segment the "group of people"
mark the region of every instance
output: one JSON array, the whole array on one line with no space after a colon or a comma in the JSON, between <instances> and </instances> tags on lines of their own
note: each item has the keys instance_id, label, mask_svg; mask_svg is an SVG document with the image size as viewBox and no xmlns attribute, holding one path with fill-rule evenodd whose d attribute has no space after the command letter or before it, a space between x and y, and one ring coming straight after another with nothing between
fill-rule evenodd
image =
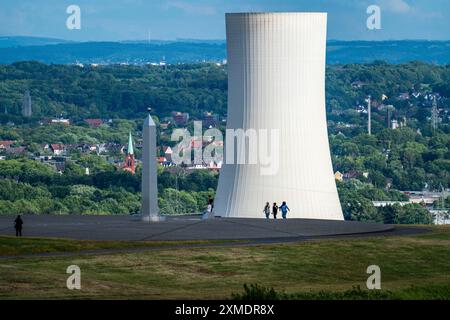
<instances>
[{"instance_id":1,"label":"group of people","mask_svg":"<svg viewBox=\"0 0 450 320\"><path fill-rule=\"evenodd\" d=\"M274 219L277 219L278 212L281 211L282 218L285 219L287 218L287 214L290 210L286 203L286 201L283 201L281 205L279 207L275 201L272 206L271 208L269 201L268 203L267 201L263 211L267 219L270 219L270 214L272 213ZM214 205L214 199L210 196L209 195L207 204L206 213L212 213Z\"/></svg>"},{"instance_id":2,"label":"group of people","mask_svg":"<svg viewBox=\"0 0 450 320\"><path fill-rule=\"evenodd\" d=\"M287 217L287 212L290 211L290 210L285 201L283 201L281 206L278 206L276 202L274 202L272 208L271 207L269 202L267 202L263 210L263 212L268 220L270 217L270 213L272 213L274 219L278 219L277 218L278 211L281 211L282 217L284 219L288 218Z\"/></svg>"}]
</instances>

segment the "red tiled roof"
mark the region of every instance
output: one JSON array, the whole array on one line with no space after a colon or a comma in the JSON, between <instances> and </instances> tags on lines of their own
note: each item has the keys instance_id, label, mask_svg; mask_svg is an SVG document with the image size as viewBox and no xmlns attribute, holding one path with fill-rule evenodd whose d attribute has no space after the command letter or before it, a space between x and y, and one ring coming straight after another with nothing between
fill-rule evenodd
<instances>
[{"instance_id":1,"label":"red tiled roof","mask_svg":"<svg viewBox=\"0 0 450 320\"><path fill-rule=\"evenodd\" d=\"M85 122L92 126L99 126L103 124L103 120L101 119L84 119Z\"/></svg>"},{"instance_id":2,"label":"red tiled roof","mask_svg":"<svg viewBox=\"0 0 450 320\"><path fill-rule=\"evenodd\" d=\"M168 153L172 153L172 148L171 150L170 146L163 146L163 152L165 153L170 152Z\"/></svg>"},{"instance_id":3,"label":"red tiled roof","mask_svg":"<svg viewBox=\"0 0 450 320\"><path fill-rule=\"evenodd\" d=\"M8 147L15 143L15 141L7 140L3 140L5 141L0 141L0 146Z\"/></svg>"},{"instance_id":4,"label":"red tiled roof","mask_svg":"<svg viewBox=\"0 0 450 320\"><path fill-rule=\"evenodd\" d=\"M64 145L60 144L52 144L50 145L53 150L62 150L64 149Z\"/></svg>"}]
</instances>

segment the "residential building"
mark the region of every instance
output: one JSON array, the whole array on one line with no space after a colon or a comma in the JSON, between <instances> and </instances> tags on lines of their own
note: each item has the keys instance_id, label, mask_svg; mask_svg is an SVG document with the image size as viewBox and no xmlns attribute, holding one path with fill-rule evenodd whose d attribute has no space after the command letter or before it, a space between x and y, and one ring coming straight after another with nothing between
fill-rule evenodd
<instances>
[{"instance_id":1,"label":"residential building","mask_svg":"<svg viewBox=\"0 0 450 320\"><path fill-rule=\"evenodd\" d=\"M214 127L218 124L219 120L219 119L218 115L214 115L213 113L209 112L205 112L203 116L203 121L202 125L205 127Z\"/></svg>"},{"instance_id":2,"label":"residential building","mask_svg":"<svg viewBox=\"0 0 450 320\"><path fill-rule=\"evenodd\" d=\"M172 115L174 123L178 126L185 126L188 124L189 118L189 113L179 112L172 112Z\"/></svg>"},{"instance_id":3,"label":"residential building","mask_svg":"<svg viewBox=\"0 0 450 320\"><path fill-rule=\"evenodd\" d=\"M101 119L97 119L87 118L89 119L84 119L84 120L89 126L93 128L97 128L103 124L104 124L104 121Z\"/></svg>"},{"instance_id":4,"label":"residential building","mask_svg":"<svg viewBox=\"0 0 450 320\"><path fill-rule=\"evenodd\" d=\"M59 156L64 155L66 152L66 147L62 144L50 144L49 147L50 150L54 155Z\"/></svg>"},{"instance_id":5,"label":"residential building","mask_svg":"<svg viewBox=\"0 0 450 320\"><path fill-rule=\"evenodd\" d=\"M336 171L334 174L335 180L339 181L343 181L343 175L340 171Z\"/></svg>"},{"instance_id":6,"label":"residential building","mask_svg":"<svg viewBox=\"0 0 450 320\"><path fill-rule=\"evenodd\" d=\"M9 149L15 142L16 141L8 140L2 140L4 141L0 141L0 150L2 150Z\"/></svg>"}]
</instances>

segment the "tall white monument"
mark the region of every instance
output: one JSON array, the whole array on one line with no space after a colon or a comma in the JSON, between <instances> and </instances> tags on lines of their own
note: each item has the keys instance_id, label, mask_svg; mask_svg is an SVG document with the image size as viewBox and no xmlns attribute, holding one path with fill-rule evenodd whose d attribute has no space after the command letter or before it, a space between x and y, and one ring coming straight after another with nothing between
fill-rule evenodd
<instances>
[{"instance_id":1,"label":"tall white monument","mask_svg":"<svg viewBox=\"0 0 450 320\"><path fill-rule=\"evenodd\" d=\"M285 200L290 208L287 218L306 218L344 220L335 184L329 148L325 109L325 73L326 29L327 13L232 13L226 15L228 88L228 110L227 129L256 129L279 130L279 162L278 171L271 175L261 175L260 164L224 164L221 169L214 209L215 215L225 217L265 218L263 209L266 202L280 204ZM250 146L245 145L247 153Z\"/></svg>"},{"instance_id":2,"label":"tall white monument","mask_svg":"<svg viewBox=\"0 0 450 320\"><path fill-rule=\"evenodd\" d=\"M156 149L156 126L150 114L150 108L149 113L144 122L143 129L142 179L142 190L141 211L142 219L145 221L157 221L161 220L159 213L157 199L157 184Z\"/></svg>"}]
</instances>

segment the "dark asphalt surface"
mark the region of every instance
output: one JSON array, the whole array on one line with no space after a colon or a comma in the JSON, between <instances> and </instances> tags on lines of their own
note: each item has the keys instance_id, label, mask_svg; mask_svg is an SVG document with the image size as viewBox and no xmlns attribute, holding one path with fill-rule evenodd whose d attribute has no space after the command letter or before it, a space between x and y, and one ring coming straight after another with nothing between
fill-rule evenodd
<instances>
[{"instance_id":1,"label":"dark asphalt surface","mask_svg":"<svg viewBox=\"0 0 450 320\"><path fill-rule=\"evenodd\" d=\"M0 256L0 260L40 257L58 257L88 255L133 253L157 250L167 250L171 249L246 246L287 243L328 239L341 239L358 237L395 236L418 234L428 232L426 228L404 227L371 223L306 219L271 220L257 219L225 219L217 218L209 220L202 220L197 216L171 217L164 222L152 223L145 223L128 216L24 216L24 236L37 237L69 238L74 239L97 240L165 241L170 240L225 240L225 242L205 244L176 244L168 246L153 246L133 248L88 250L75 252L47 253L31 254L15 256ZM15 218L11 216L1 216L0 221L0 235L14 235L11 222ZM231 240L244 240L239 242L235 242Z\"/></svg>"},{"instance_id":2,"label":"dark asphalt surface","mask_svg":"<svg viewBox=\"0 0 450 320\"><path fill-rule=\"evenodd\" d=\"M89 240L221 240L252 239L284 239L304 237L332 236L392 231L394 227L390 225L349 221L321 220L313 219L298 219L276 220L237 218L217 218L206 220L202 220L197 216L168 217L166 221L149 223L143 222L130 216L87 216L67 215L63 216L51 215L26 215L22 217L24 222L23 235L33 237L44 237L65 238ZM15 235L13 226L14 216L0 216L0 235Z\"/></svg>"}]
</instances>

